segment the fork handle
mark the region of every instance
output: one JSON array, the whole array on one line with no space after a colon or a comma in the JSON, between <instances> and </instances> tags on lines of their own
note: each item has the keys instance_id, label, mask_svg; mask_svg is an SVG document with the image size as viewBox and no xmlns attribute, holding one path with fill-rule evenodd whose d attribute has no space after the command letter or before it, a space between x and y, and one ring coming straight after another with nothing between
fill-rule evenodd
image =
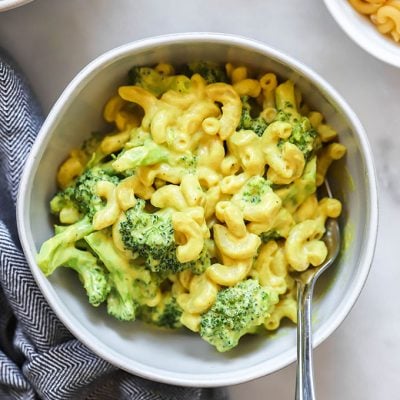
<instances>
[{"instance_id":1,"label":"fork handle","mask_svg":"<svg viewBox=\"0 0 400 400\"><path fill-rule=\"evenodd\" d=\"M297 313L298 324L297 322L297 360L296 383L296 387L295 400L315 400L313 369L312 346L312 333L311 314L312 298L314 283L313 279L310 283L303 283L300 279L297 283L298 308Z\"/></svg>"}]
</instances>

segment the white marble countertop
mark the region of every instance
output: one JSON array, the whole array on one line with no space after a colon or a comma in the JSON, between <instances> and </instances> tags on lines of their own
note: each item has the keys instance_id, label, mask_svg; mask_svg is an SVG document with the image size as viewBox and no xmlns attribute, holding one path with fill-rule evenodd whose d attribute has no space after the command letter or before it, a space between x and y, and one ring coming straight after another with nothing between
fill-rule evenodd
<instances>
[{"instance_id":1,"label":"white marble countertop","mask_svg":"<svg viewBox=\"0 0 400 400\"><path fill-rule=\"evenodd\" d=\"M45 111L48 111L65 86L80 69L101 53L121 44L141 38L162 34L189 31L208 31L234 33L258 39L302 61L327 79L343 96L358 115L365 127L374 152L380 185L380 230L374 263L366 285L355 307L340 328L315 351L315 372L318 398L326 400L347 399L358 400L399 399L400 349L400 303L398 296L400 277L400 264L397 255L399 243L397 225L400 221L400 101L400 70L378 61L355 45L341 30L330 16L321 0L247 0L188 0L184 1L174 0L36 0L27 5L0 15L0 45L8 50L18 61L30 80ZM254 400L269 399L280 400L293 398L296 367L292 365L272 375L230 388L232 400L250 398Z\"/></svg>"}]
</instances>

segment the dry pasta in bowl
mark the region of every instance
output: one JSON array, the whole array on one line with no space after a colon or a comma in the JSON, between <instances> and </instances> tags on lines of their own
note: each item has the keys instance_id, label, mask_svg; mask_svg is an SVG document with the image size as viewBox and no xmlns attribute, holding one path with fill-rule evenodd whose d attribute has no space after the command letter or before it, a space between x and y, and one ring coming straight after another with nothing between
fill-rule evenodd
<instances>
[{"instance_id":1,"label":"dry pasta in bowl","mask_svg":"<svg viewBox=\"0 0 400 400\"><path fill-rule=\"evenodd\" d=\"M350 4L360 13L369 17L380 33L390 36L395 42L400 42L400 0L349 0Z\"/></svg>"},{"instance_id":2,"label":"dry pasta in bowl","mask_svg":"<svg viewBox=\"0 0 400 400\"><path fill-rule=\"evenodd\" d=\"M178 67L163 63L150 67L133 67L129 72L129 83L117 89L105 106L104 118L111 126L107 133L95 133L78 149L73 149L57 171L57 180L60 190L50 202L51 212L58 218L54 236L42 244L35 260L46 276L61 266L72 268L77 272L92 305L105 304L110 315L125 321L141 320L165 328L189 328L222 352L235 347L242 335L278 328L284 317L296 322L296 290L291 271L302 271L322 263L328 251L322 240L326 219L340 217L341 202L331 198L318 198L317 193L332 162L344 156L346 149L338 140L335 130L325 123L321 113L311 110L303 103L301 94L290 80L280 82L275 74L268 72L259 76L242 66L197 62Z\"/></svg>"}]
</instances>

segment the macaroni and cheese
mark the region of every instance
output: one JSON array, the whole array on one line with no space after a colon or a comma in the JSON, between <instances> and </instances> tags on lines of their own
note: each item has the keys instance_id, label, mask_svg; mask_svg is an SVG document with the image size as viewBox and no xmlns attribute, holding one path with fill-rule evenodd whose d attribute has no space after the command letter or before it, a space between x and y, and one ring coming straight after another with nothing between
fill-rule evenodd
<instances>
[{"instance_id":1,"label":"macaroni and cheese","mask_svg":"<svg viewBox=\"0 0 400 400\"><path fill-rule=\"evenodd\" d=\"M322 114L309 110L292 80L280 81L274 73L255 74L245 67L228 63L224 67L211 63L199 62L178 68L165 63L150 67L134 67L129 73L129 83L118 88L105 105L104 118L110 125L110 132L93 134L80 149L73 149L58 170L57 179L60 190L50 202L51 211L58 219L54 236L43 244L37 256L38 265L47 276L60 266L70 267L77 272L92 305L106 304L108 313L121 320L129 321L138 318L162 327L177 328L184 326L200 335L220 351L232 349L244 334L277 329L284 317L296 322L296 297L295 282L290 273L320 265L328 254L323 238L326 218L337 218L341 212L341 203L333 198L317 198L317 188L324 182L327 171L332 162L344 156L346 148L338 142L335 130L325 123Z\"/></svg>"}]
</instances>

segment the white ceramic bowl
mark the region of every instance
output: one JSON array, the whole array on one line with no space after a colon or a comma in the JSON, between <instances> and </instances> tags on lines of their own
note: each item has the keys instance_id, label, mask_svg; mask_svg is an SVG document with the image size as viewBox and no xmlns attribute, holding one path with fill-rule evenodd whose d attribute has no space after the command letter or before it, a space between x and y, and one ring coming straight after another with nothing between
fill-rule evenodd
<instances>
[{"instance_id":1,"label":"white ceramic bowl","mask_svg":"<svg viewBox=\"0 0 400 400\"><path fill-rule=\"evenodd\" d=\"M351 39L366 51L380 60L397 67L400 67L400 43L397 43L389 37L380 33L372 22L367 17L362 15L355 10L347 0L324 0L327 8L333 17L339 25Z\"/></svg>"},{"instance_id":2,"label":"white ceramic bowl","mask_svg":"<svg viewBox=\"0 0 400 400\"><path fill-rule=\"evenodd\" d=\"M347 315L357 298L367 277L373 255L377 229L377 197L374 168L370 148L364 131L357 117L333 88L316 74L298 62L262 43L235 36L220 34L194 33L156 37L128 44L110 51L93 61L77 75L65 90L51 111L40 132L27 161L21 182L17 210L18 227L22 245L33 274L40 288L54 311L72 333L96 353L118 367L143 377L172 384L200 386L220 386L240 383L271 373L293 362L296 357L296 341L295 326L286 324L270 337L254 336L242 339L238 347L231 352L220 354L195 334L185 331L169 332L150 327L140 322L124 323L107 316L105 308L91 308L75 274L67 269L60 269L48 279L41 272L35 262L34 256L42 242L53 234L49 213L49 200L56 190L54 179L57 167L73 146L79 145L90 132L104 127L101 116L104 103L117 86L125 81L127 72L132 65L151 65L161 60L177 64L199 59L244 64L261 71L273 71L283 78L289 78L295 81L309 103L315 108L323 112L327 119L339 132L341 140L348 148L346 159L337 165L330 177L335 195L343 201L344 207L341 226L347 233L346 247L335 267L318 282L314 306L314 344L318 345L334 331Z\"/></svg>"},{"instance_id":3,"label":"white ceramic bowl","mask_svg":"<svg viewBox=\"0 0 400 400\"><path fill-rule=\"evenodd\" d=\"M9 10L21 6L30 2L34 0L0 0L0 12Z\"/></svg>"}]
</instances>

